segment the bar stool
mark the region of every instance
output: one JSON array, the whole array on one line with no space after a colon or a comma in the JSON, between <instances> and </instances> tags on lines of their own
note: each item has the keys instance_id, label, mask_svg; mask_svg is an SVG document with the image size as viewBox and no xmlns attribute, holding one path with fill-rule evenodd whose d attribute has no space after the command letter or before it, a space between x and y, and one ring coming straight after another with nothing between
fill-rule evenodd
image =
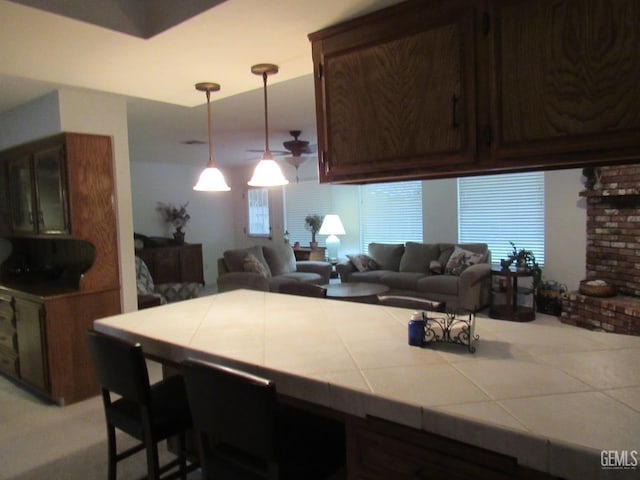
<instances>
[{"instance_id":1,"label":"bar stool","mask_svg":"<svg viewBox=\"0 0 640 480\"><path fill-rule=\"evenodd\" d=\"M187 473L199 467L196 463L187 466L185 447L185 433L192 425L183 378L179 376L170 377L150 386L145 358L140 344L133 344L92 330L85 333L93 366L101 389L107 429L108 451L108 480L115 480L117 475L117 463L146 448L148 478L154 480L179 478L186 479ZM157 444L176 434L179 438L179 456L161 467L159 463ZM121 452L117 452L116 439L116 428L142 442ZM167 473L178 466L178 472ZM112 393L121 397L117 399L112 399Z\"/></svg>"},{"instance_id":2,"label":"bar stool","mask_svg":"<svg viewBox=\"0 0 640 480\"><path fill-rule=\"evenodd\" d=\"M278 404L275 384L269 380L237 370L213 364L189 360L182 364L189 402L199 443L204 479L208 480L229 478L246 480L253 479L320 479L344 472L345 452L344 427L337 421L315 417L305 412Z\"/></svg>"}]
</instances>

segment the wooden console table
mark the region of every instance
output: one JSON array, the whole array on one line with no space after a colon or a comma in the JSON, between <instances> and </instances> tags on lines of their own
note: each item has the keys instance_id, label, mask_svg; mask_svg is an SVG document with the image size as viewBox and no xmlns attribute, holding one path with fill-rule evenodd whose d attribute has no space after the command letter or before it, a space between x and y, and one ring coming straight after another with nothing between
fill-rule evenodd
<instances>
[{"instance_id":1,"label":"wooden console table","mask_svg":"<svg viewBox=\"0 0 640 480\"><path fill-rule=\"evenodd\" d=\"M136 250L136 255L140 257L146 264L155 284L177 282L175 283L192 282L204 284L202 246L201 244L184 244L182 245L170 245Z\"/></svg>"},{"instance_id":2,"label":"wooden console table","mask_svg":"<svg viewBox=\"0 0 640 480\"><path fill-rule=\"evenodd\" d=\"M299 247L293 249L296 261L306 261L310 260L319 261L324 261L326 257L326 247L317 247L313 248L307 247Z\"/></svg>"}]
</instances>

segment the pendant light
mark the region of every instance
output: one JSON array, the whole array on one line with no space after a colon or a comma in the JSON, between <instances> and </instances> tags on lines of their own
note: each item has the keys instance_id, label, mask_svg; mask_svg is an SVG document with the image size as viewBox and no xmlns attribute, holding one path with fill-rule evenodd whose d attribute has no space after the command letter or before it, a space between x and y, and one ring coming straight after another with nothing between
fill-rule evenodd
<instances>
[{"instance_id":1,"label":"pendant light","mask_svg":"<svg viewBox=\"0 0 640 480\"><path fill-rule=\"evenodd\" d=\"M221 171L215 165L213 158L213 138L211 122L210 99L210 92L220 90L220 85L216 83L206 82L196 83L195 87L198 91L202 91L206 92L207 104L208 126L209 154L209 161L206 168L201 173L197 183L193 188L195 191L229 191L230 189L225 180Z\"/></svg>"},{"instance_id":2,"label":"pendant light","mask_svg":"<svg viewBox=\"0 0 640 480\"><path fill-rule=\"evenodd\" d=\"M265 150L260 160L248 185L258 187L262 187L279 186L289 184L288 180L284 177L280 168L274 160L271 152L269 148L268 121L267 90L267 76L278 73L278 66L271 64L258 64L251 67L252 73L263 76L264 97L265 125Z\"/></svg>"}]
</instances>

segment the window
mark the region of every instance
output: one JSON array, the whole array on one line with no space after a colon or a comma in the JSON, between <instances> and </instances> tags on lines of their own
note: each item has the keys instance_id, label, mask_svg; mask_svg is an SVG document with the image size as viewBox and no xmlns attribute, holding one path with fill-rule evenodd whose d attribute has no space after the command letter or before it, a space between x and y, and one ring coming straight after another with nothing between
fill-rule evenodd
<instances>
[{"instance_id":1,"label":"window","mask_svg":"<svg viewBox=\"0 0 640 480\"><path fill-rule=\"evenodd\" d=\"M410 181L408 182L400 182L369 184L361 186L361 252L367 252L369 243L405 243L409 241L421 242L423 238L422 205L422 181Z\"/></svg>"},{"instance_id":2,"label":"window","mask_svg":"<svg viewBox=\"0 0 640 480\"><path fill-rule=\"evenodd\" d=\"M271 233L269 206L269 191L265 188L248 189L247 195L248 203L248 236L261 237L270 237Z\"/></svg>"},{"instance_id":3,"label":"window","mask_svg":"<svg viewBox=\"0 0 640 480\"><path fill-rule=\"evenodd\" d=\"M308 247L311 240L311 232L305 229L305 216L312 214L317 214L323 216L328 213L332 213L331 185L321 185L315 182L301 182L296 184L290 183L284 187L285 221L285 228L289 233L289 240L292 245L297 241L304 247ZM320 246L324 246L326 236L317 235L316 238Z\"/></svg>"},{"instance_id":4,"label":"window","mask_svg":"<svg viewBox=\"0 0 640 480\"><path fill-rule=\"evenodd\" d=\"M505 258L511 253L512 248L509 242L513 242L517 248L531 250L541 267L544 263L544 172L521 173L462 178L458 179L458 239L460 243L482 242L487 243L491 252L493 263L498 263L500 259Z\"/></svg>"}]
</instances>

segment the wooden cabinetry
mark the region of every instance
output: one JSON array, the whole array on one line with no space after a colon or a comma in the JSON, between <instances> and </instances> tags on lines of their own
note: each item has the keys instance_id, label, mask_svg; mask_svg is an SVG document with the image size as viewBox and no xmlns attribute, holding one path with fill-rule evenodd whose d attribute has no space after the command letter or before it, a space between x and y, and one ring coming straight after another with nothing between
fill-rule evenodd
<instances>
[{"instance_id":1,"label":"wooden cabinetry","mask_svg":"<svg viewBox=\"0 0 640 480\"><path fill-rule=\"evenodd\" d=\"M452 479L485 480L510 479L551 479L549 475L519 465L516 459L444 437L375 418L348 418L346 426L347 442L347 469L350 479L394 479L398 480L435 479L447 480Z\"/></svg>"},{"instance_id":2,"label":"wooden cabinetry","mask_svg":"<svg viewBox=\"0 0 640 480\"><path fill-rule=\"evenodd\" d=\"M355 183L389 179L431 178L540 169L564 168L640 161L640 63L640 4L634 0L412 0L310 35L314 62L320 182Z\"/></svg>"},{"instance_id":3,"label":"wooden cabinetry","mask_svg":"<svg viewBox=\"0 0 640 480\"><path fill-rule=\"evenodd\" d=\"M9 192L8 173L7 164L0 162L0 235L4 236L10 233L11 229L11 210L9 200Z\"/></svg>"},{"instance_id":4,"label":"wooden cabinetry","mask_svg":"<svg viewBox=\"0 0 640 480\"><path fill-rule=\"evenodd\" d=\"M46 349L44 318L44 307L42 303L19 298L15 298L14 303L19 361L20 365L20 377L26 382L45 392L48 388L48 374L46 360Z\"/></svg>"},{"instance_id":5,"label":"wooden cabinetry","mask_svg":"<svg viewBox=\"0 0 640 480\"><path fill-rule=\"evenodd\" d=\"M18 351L16 325L13 303L11 295L0 294L0 370L5 371L15 376L18 372Z\"/></svg>"},{"instance_id":6,"label":"wooden cabinetry","mask_svg":"<svg viewBox=\"0 0 640 480\"><path fill-rule=\"evenodd\" d=\"M13 246L11 255L0 267L0 370L35 391L61 404L70 403L96 395L99 391L90 362L84 335L95 319L121 313L120 286L112 143L110 136L63 133L0 152L0 198L8 201L0 206L10 220L4 223L3 236L10 240Z\"/></svg>"},{"instance_id":7,"label":"wooden cabinetry","mask_svg":"<svg viewBox=\"0 0 640 480\"><path fill-rule=\"evenodd\" d=\"M67 192L64 170L64 151L62 145L58 145L26 154L8 160L9 194L11 225L12 234L68 234L70 230L68 220L68 211L66 198Z\"/></svg>"},{"instance_id":8,"label":"wooden cabinetry","mask_svg":"<svg viewBox=\"0 0 640 480\"><path fill-rule=\"evenodd\" d=\"M444 165L448 168L475 161L475 141L476 125L474 32L475 8L472 1L437 2L436 8L426 3L394 9L390 17L384 12L348 26L311 35L316 78L318 136L320 148L320 181L324 182L365 176L367 180L392 176L415 175L431 167Z\"/></svg>"},{"instance_id":9,"label":"wooden cabinetry","mask_svg":"<svg viewBox=\"0 0 640 480\"><path fill-rule=\"evenodd\" d=\"M189 282L193 282L204 284L202 249L202 244L186 244L182 245L158 247L137 250L136 253L146 264L155 284L178 282L176 283Z\"/></svg>"},{"instance_id":10,"label":"wooden cabinetry","mask_svg":"<svg viewBox=\"0 0 640 480\"><path fill-rule=\"evenodd\" d=\"M495 0L490 2L490 9L493 50L492 90L493 122L496 134L493 146L493 157L500 162L507 160L513 163L533 162L532 158L544 158L544 165L562 164L575 159L625 159L640 153L640 36L640 4L635 0L541 0L531 1Z\"/></svg>"}]
</instances>

